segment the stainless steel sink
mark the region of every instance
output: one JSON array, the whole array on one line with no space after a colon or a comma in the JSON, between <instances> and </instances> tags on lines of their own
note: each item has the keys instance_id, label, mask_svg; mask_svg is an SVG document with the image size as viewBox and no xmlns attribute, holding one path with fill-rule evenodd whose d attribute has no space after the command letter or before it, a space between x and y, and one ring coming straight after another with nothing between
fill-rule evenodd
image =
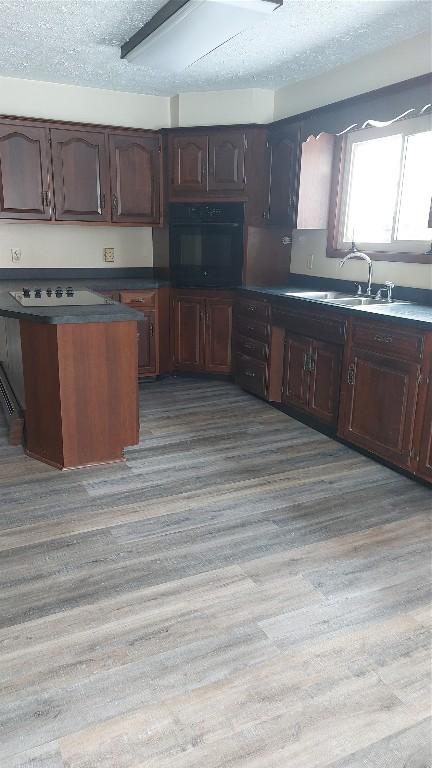
<instances>
[{"instance_id":1,"label":"stainless steel sink","mask_svg":"<svg viewBox=\"0 0 432 768\"><path fill-rule=\"evenodd\" d=\"M289 296L297 298L309 299L313 299L321 301L324 300L329 300L334 298L344 296L339 292L335 292L329 291L325 292L315 291L287 291L283 294L286 296Z\"/></svg>"}]
</instances>

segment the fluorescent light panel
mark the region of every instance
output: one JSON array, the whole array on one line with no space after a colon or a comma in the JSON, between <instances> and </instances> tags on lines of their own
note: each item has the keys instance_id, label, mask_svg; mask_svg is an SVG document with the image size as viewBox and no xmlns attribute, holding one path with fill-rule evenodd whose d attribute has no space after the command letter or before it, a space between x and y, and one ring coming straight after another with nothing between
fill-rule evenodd
<instances>
[{"instance_id":1,"label":"fluorescent light panel","mask_svg":"<svg viewBox=\"0 0 432 768\"><path fill-rule=\"evenodd\" d=\"M146 31L147 24L127 43L122 48L122 59L159 70L170 71L183 70L247 28L263 20L282 4L279 0L189 0L185 4L153 31L150 31L153 19L149 23L149 35L142 38ZM139 39L133 48L134 39Z\"/></svg>"}]
</instances>

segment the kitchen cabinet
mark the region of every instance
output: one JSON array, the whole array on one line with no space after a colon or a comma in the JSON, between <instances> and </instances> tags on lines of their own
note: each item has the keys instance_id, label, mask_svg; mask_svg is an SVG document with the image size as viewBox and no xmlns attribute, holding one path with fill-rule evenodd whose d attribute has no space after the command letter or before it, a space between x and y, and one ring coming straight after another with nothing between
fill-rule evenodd
<instances>
[{"instance_id":1,"label":"kitchen cabinet","mask_svg":"<svg viewBox=\"0 0 432 768\"><path fill-rule=\"evenodd\" d=\"M264 218L271 224L286 226L290 230L296 227L299 180L300 144L300 133L299 126L295 125L281 129L271 130L268 137L268 210L264 212Z\"/></svg>"},{"instance_id":2,"label":"kitchen cabinet","mask_svg":"<svg viewBox=\"0 0 432 768\"><path fill-rule=\"evenodd\" d=\"M419 456L418 473L421 477L432 482L432 378L429 374L428 381L428 385L426 409L423 421L423 427L421 433L421 440Z\"/></svg>"},{"instance_id":3,"label":"kitchen cabinet","mask_svg":"<svg viewBox=\"0 0 432 768\"><path fill-rule=\"evenodd\" d=\"M169 144L171 175L171 196L195 196L206 193L207 189L208 165L208 135L189 134L184 136L173 135L169 136Z\"/></svg>"},{"instance_id":4,"label":"kitchen cabinet","mask_svg":"<svg viewBox=\"0 0 432 768\"><path fill-rule=\"evenodd\" d=\"M301 336L287 332L285 338L283 389L282 399L283 403L303 410L322 422L335 426L337 422L338 411L342 352L339 346Z\"/></svg>"},{"instance_id":5,"label":"kitchen cabinet","mask_svg":"<svg viewBox=\"0 0 432 768\"><path fill-rule=\"evenodd\" d=\"M413 466L415 455L413 448L414 429L423 354L423 338L421 334L379 324L372 324L353 321L344 367L339 428L339 435L350 442L400 466L409 469Z\"/></svg>"},{"instance_id":6,"label":"kitchen cabinet","mask_svg":"<svg viewBox=\"0 0 432 768\"><path fill-rule=\"evenodd\" d=\"M217 373L226 374L230 372L231 368L232 317L232 299L212 298L206 299L205 316L205 370L210 373Z\"/></svg>"},{"instance_id":7,"label":"kitchen cabinet","mask_svg":"<svg viewBox=\"0 0 432 768\"><path fill-rule=\"evenodd\" d=\"M173 364L175 370L187 372L196 372L217 373L227 375L231 370L231 337L232 315L232 296L224 292L206 292L185 290L175 292L172 302Z\"/></svg>"},{"instance_id":8,"label":"kitchen cabinet","mask_svg":"<svg viewBox=\"0 0 432 768\"><path fill-rule=\"evenodd\" d=\"M137 290L125 290L120 292L119 297L121 302L127 304L132 308L140 313L142 319L137 323L138 343L138 376L140 380L170 372L170 342L169 319L169 287L162 287L157 289Z\"/></svg>"},{"instance_id":9,"label":"kitchen cabinet","mask_svg":"<svg viewBox=\"0 0 432 768\"><path fill-rule=\"evenodd\" d=\"M110 220L108 162L105 132L63 129L51 129L51 136L54 186L55 219L59 221L97 221L106 222Z\"/></svg>"},{"instance_id":10,"label":"kitchen cabinet","mask_svg":"<svg viewBox=\"0 0 432 768\"><path fill-rule=\"evenodd\" d=\"M49 220L51 216L51 201L49 135L47 128L34 126L23 123L0 124L0 218L43 220Z\"/></svg>"},{"instance_id":11,"label":"kitchen cabinet","mask_svg":"<svg viewBox=\"0 0 432 768\"><path fill-rule=\"evenodd\" d=\"M244 192L246 183L245 172L245 164L246 138L244 133L231 131L232 132L220 132L209 135L209 159L208 190L212 192L222 192L230 191Z\"/></svg>"},{"instance_id":12,"label":"kitchen cabinet","mask_svg":"<svg viewBox=\"0 0 432 768\"><path fill-rule=\"evenodd\" d=\"M110 174L111 178L111 209L112 221L116 223L120 222L132 224L158 224L160 220L160 207L161 151L160 137L156 134L146 136L140 133L114 134L109 135Z\"/></svg>"},{"instance_id":13,"label":"kitchen cabinet","mask_svg":"<svg viewBox=\"0 0 432 768\"><path fill-rule=\"evenodd\" d=\"M233 366L235 382L245 390L267 400L269 383L268 367L270 335L270 307L268 302L250 297L239 297L235 303L233 344L234 360Z\"/></svg>"},{"instance_id":14,"label":"kitchen cabinet","mask_svg":"<svg viewBox=\"0 0 432 768\"><path fill-rule=\"evenodd\" d=\"M247 140L245 132L241 130L213 130L205 134L201 133L170 134L168 142L170 162L170 195L171 199L191 198L197 201L215 199L223 197L244 199L246 192L246 178L245 171Z\"/></svg>"}]
</instances>

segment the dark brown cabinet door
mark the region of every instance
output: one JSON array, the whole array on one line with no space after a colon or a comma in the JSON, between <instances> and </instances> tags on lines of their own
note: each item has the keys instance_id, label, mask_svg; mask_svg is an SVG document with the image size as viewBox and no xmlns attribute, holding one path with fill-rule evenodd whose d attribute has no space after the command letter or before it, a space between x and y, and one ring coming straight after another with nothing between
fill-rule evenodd
<instances>
[{"instance_id":1,"label":"dark brown cabinet door","mask_svg":"<svg viewBox=\"0 0 432 768\"><path fill-rule=\"evenodd\" d=\"M111 190L112 222L118 222L152 224L157 224L160 220L160 190L161 168L161 153L160 140L158 136L146 136L130 134L121 135L111 134L109 138Z\"/></svg>"},{"instance_id":2,"label":"dark brown cabinet door","mask_svg":"<svg viewBox=\"0 0 432 768\"><path fill-rule=\"evenodd\" d=\"M170 137L171 161L171 190L173 195L181 196L207 192L208 158L208 137L204 135L189 135L184 137L174 136Z\"/></svg>"},{"instance_id":3,"label":"dark brown cabinet door","mask_svg":"<svg viewBox=\"0 0 432 768\"><path fill-rule=\"evenodd\" d=\"M269 137L269 205L267 217L270 223L282 225L292 228L296 227L299 179L300 133L296 126L279 132L271 133Z\"/></svg>"},{"instance_id":4,"label":"dark brown cabinet door","mask_svg":"<svg viewBox=\"0 0 432 768\"><path fill-rule=\"evenodd\" d=\"M432 378L429 383L428 399L425 414L421 439L420 454L419 459L418 474L427 479L432 480Z\"/></svg>"},{"instance_id":5,"label":"dark brown cabinet door","mask_svg":"<svg viewBox=\"0 0 432 768\"><path fill-rule=\"evenodd\" d=\"M353 348L349 357L343 379L341 412L339 432L345 439L401 466L409 467L411 463L414 423L420 375L420 367L415 363L378 355L372 352Z\"/></svg>"},{"instance_id":6,"label":"dark brown cabinet door","mask_svg":"<svg viewBox=\"0 0 432 768\"><path fill-rule=\"evenodd\" d=\"M310 380L308 404L308 409L312 415L321 421L333 425L337 424L339 404L341 369L341 361L342 349L335 345L313 340L309 362Z\"/></svg>"},{"instance_id":7,"label":"dark brown cabinet door","mask_svg":"<svg viewBox=\"0 0 432 768\"><path fill-rule=\"evenodd\" d=\"M109 221L108 180L108 166L105 133L56 129L51 131L54 184L55 220L105 221Z\"/></svg>"},{"instance_id":8,"label":"dark brown cabinet door","mask_svg":"<svg viewBox=\"0 0 432 768\"><path fill-rule=\"evenodd\" d=\"M203 371L205 362L204 357L204 328L205 300L199 297L187 296L176 296L173 300L173 363L175 368L187 371Z\"/></svg>"},{"instance_id":9,"label":"dark brown cabinet door","mask_svg":"<svg viewBox=\"0 0 432 768\"><path fill-rule=\"evenodd\" d=\"M284 365L283 394L283 403L304 409L307 409L309 392L309 362L311 350L311 341L306 338L292 334L287 334L285 340Z\"/></svg>"},{"instance_id":10,"label":"dark brown cabinet door","mask_svg":"<svg viewBox=\"0 0 432 768\"><path fill-rule=\"evenodd\" d=\"M155 334L155 312L142 309L135 305L130 305L136 310L140 312L142 316L142 320L138 322L138 372L139 376L150 375L156 375L156 357Z\"/></svg>"},{"instance_id":11,"label":"dark brown cabinet door","mask_svg":"<svg viewBox=\"0 0 432 768\"><path fill-rule=\"evenodd\" d=\"M232 328L232 300L215 299L206 299L206 308L205 312L206 320L205 343L205 370L210 373L230 374L231 368L231 350Z\"/></svg>"},{"instance_id":12,"label":"dark brown cabinet door","mask_svg":"<svg viewBox=\"0 0 432 768\"><path fill-rule=\"evenodd\" d=\"M231 132L219 133L209 135L209 158L208 191L215 192L245 191L245 160L246 138L243 132Z\"/></svg>"},{"instance_id":13,"label":"dark brown cabinet door","mask_svg":"<svg viewBox=\"0 0 432 768\"><path fill-rule=\"evenodd\" d=\"M35 127L19 124L0 125L0 218L29 219L51 219L50 198L50 165L48 135L48 130L41 127Z\"/></svg>"}]
</instances>

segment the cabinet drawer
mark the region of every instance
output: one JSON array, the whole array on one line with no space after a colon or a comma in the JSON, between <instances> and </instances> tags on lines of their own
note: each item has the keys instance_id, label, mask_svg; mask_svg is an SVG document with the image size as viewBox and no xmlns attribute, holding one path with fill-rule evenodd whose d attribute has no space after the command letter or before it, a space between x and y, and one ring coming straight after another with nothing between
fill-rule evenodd
<instances>
[{"instance_id":1,"label":"cabinet drawer","mask_svg":"<svg viewBox=\"0 0 432 768\"><path fill-rule=\"evenodd\" d=\"M131 304L138 304L142 306L153 307L155 304L156 291L122 291L120 294L120 299L122 303Z\"/></svg>"},{"instance_id":2,"label":"cabinet drawer","mask_svg":"<svg viewBox=\"0 0 432 768\"><path fill-rule=\"evenodd\" d=\"M269 353L269 345L265 342L259 341L255 339L249 338L236 334L234 338L234 349L235 353L249 357L262 362L267 362Z\"/></svg>"},{"instance_id":3,"label":"cabinet drawer","mask_svg":"<svg viewBox=\"0 0 432 768\"><path fill-rule=\"evenodd\" d=\"M235 356L234 365L235 379L236 383L244 389L262 397L267 397L267 367L266 363L257 361L239 354Z\"/></svg>"},{"instance_id":4,"label":"cabinet drawer","mask_svg":"<svg viewBox=\"0 0 432 768\"><path fill-rule=\"evenodd\" d=\"M236 311L240 314L249 318L261 320L265 322L269 319L270 311L270 307L267 303L260 301L244 298L240 298L236 303Z\"/></svg>"},{"instance_id":5,"label":"cabinet drawer","mask_svg":"<svg viewBox=\"0 0 432 768\"><path fill-rule=\"evenodd\" d=\"M420 361L423 356L423 344L424 340L422 334L408 331L402 331L394 326L387 325L353 322L352 331L352 338L354 347L366 349L378 353L411 361Z\"/></svg>"},{"instance_id":6,"label":"cabinet drawer","mask_svg":"<svg viewBox=\"0 0 432 768\"><path fill-rule=\"evenodd\" d=\"M346 336L346 321L331 317L326 314L312 314L312 310L307 311L287 309L277 306L272 308L272 324L284 328L290 332L311 338L333 343L338 343L343 344Z\"/></svg>"},{"instance_id":7,"label":"cabinet drawer","mask_svg":"<svg viewBox=\"0 0 432 768\"><path fill-rule=\"evenodd\" d=\"M245 337L263 341L266 342L269 338L269 325L264 322L240 315L235 315L235 322L234 326L237 333Z\"/></svg>"}]
</instances>

